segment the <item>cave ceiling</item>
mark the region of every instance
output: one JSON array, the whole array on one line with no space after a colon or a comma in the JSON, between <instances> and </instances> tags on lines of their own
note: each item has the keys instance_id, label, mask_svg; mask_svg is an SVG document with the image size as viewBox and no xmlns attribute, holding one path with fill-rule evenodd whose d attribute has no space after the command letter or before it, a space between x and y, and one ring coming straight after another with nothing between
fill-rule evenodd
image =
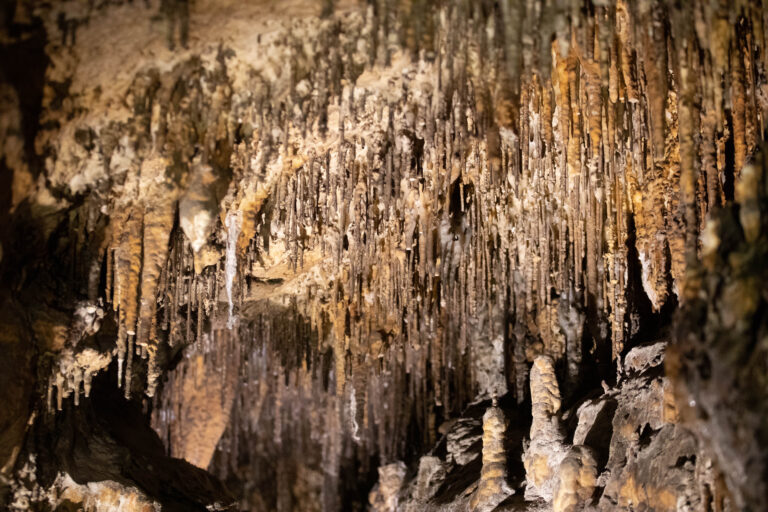
<instances>
[{"instance_id":1,"label":"cave ceiling","mask_svg":"<svg viewBox=\"0 0 768 512\"><path fill-rule=\"evenodd\" d=\"M64 0L7 2L0 14L0 406L0 505L12 510L319 510L616 510L737 511L768 507L768 308L768 165L762 149L768 110L768 4L760 0L368 0Z\"/></svg>"}]
</instances>

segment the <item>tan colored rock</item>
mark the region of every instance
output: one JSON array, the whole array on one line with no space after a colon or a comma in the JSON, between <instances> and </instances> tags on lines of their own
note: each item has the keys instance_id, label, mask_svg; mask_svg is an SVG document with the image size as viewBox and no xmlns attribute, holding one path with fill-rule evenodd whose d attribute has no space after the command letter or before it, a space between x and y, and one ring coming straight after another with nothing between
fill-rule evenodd
<instances>
[{"instance_id":1,"label":"tan colored rock","mask_svg":"<svg viewBox=\"0 0 768 512\"><path fill-rule=\"evenodd\" d=\"M487 409L483 417L483 435L482 468L477 488L470 501L470 509L474 512L489 512L493 510L510 495L514 492L507 483L507 457L504 443L507 424L503 411L494 406Z\"/></svg>"},{"instance_id":2,"label":"tan colored rock","mask_svg":"<svg viewBox=\"0 0 768 512\"><path fill-rule=\"evenodd\" d=\"M205 244L214 228L218 214L218 205L214 189L216 177L211 166L195 161L190 171L189 184L187 189L182 195L179 202L179 212L180 226L191 245L194 252L198 253Z\"/></svg>"},{"instance_id":3,"label":"tan colored rock","mask_svg":"<svg viewBox=\"0 0 768 512\"><path fill-rule=\"evenodd\" d=\"M698 229L707 212L724 202L734 175L740 226L713 226L703 237L703 257L714 270L727 232L758 242L760 206L751 201L754 179L745 165L762 134L767 109L765 20L757 2L592 1L587 9L568 1L537 2L357 2L204 0L147 2L19 2L9 12L20 25L0 28L7 51L39 41L41 97L26 97L15 70L3 74L0 95L0 163L12 171L9 213L30 206L31 232L43 234L41 262L64 256L61 267L88 267L98 284L103 253L95 238L107 237L105 297L116 314L118 373L127 392L151 394L175 359L221 324L224 298L241 317L240 352L222 342L214 356L240 355L249 364L224 366L234 374L214 378L215 357L202 357L213 388L225 389L228 378L239 379L238 410L224 444L301 457L308 451L318 456L332 489L349 454L389 461L402 458L413 433L424 433L423 443L434 441L435 422L462 411L472 399L510 393L524 402L528 365L538 354L549 354L551 362L536 359L532 373L533 421L526 457L529 484L547 496L565 446L558 416L561 396L552 367L565 368L568 402L585 354L601 365L617 361L636 332L637 307L648 298L654 310L697 297L697 289L681 296L682 278L696 259ZM613 462L621 467L637 445L677 418L683 399L674 399L663 382L649 380L647 388L621 394L623 420L615 420ZM54 379L80 381L60 368L105 368L110 361L76 361L92 353L67 351L68 316L29 314L40 354L52 348ZM723 283L718 316L726 329L745 332L762 308L761 282L748 276ZM234 274L221 268L222 224L236 210L242 217ZM20 269L13 285L39 303L36 285L25 291L40 265L37 257ZM4 271L18 252L0 207ZM252 476L222 453L217 470L245 481ZM66 268L55 277L65 283L83 280L78 269ZM291 321L277 321L264 303L291 311ZM203 434L204 453L189 456L204 462L216 435ZM185 193L175 232L176 199ZM30 119L23 118L20 104L33 105ZM637 257L641 279L633 285Z\"/></svg>"},{"instance_id":4,"label":"tan colored rock","mask_svg":"<svg viewBox=\"0 0 768 512\"><path fill-rule=\"evenodd\" d=\"M603 465L606 461L612 433L612 426L613 416L617 407L616 398L603 396L586 402L577 409L578 421L573 436L573 445L585 445L597 451L600 456L596 456Z\"/></svg>"},{"instance_id":5,"label":"tan colored rock","mask_svg":"<svg viewBox=\"0 0 768 512\"><path fill-rule=\"evenodd\" d=\"M50 502L53 507L66 503L77 505L84 512L104 512L108 511L131 512L158 512L162 510L161 504L149 498L138 489L122 485L116 482L107 480L102 482L89 483L85 485L78 484L67 474L60 474L54 485L55 490L50 491Z\"/></svg>"},{"instance_id":6,"label":"tan colored rock","mask_svg":"<svg viewBox=\"0 0 768 512\"><path fill-rule=\"evenodd\" d=\"M538 356L534 361L530 376L532 411L531 439L537 438L543 435L547 435L554 429L552 420L560 409L561 401L559 386L555 373L553 360L548 356Z\"/></svg>"},{"instance_id":7,"label":"tan colored rock","mask_svg":"<svg viewBox=\"0 0 768 512\"><path fill-rule=\"evenodd\" d=\"M165 197L158 205L147 208L144 218L142 250L143 254L141 284L141 293L135 345L141 349L143 356L148 360L147 391L148 396L153 396L157 385L157 381L160 375L160 370L157 365L157 354L159 342L157 334L156 318L157 302L156 298L160 284L161 273L166 264L169 250L169 239L174 223L176 212L176 206L171 191L165 191L161 189L160 193L166 193L171 194L171 198Z\"/></svg>"},{"instance_id":8,"label":"tan colored rock","mask_svg":"<svg viewBox=\"0 0 768 512\"><path fill-rule=\"evenodd\" d=\"M507 391L504 348L503 323L498 312L488 311L481 319L476 321L472 329L475 334L472 341L474 373L478 391L475 399L493 399L503 396Z\"/></svg>"},{"instance_id":9,"label":"tan colored rock","mask_svg":"<svg viewBox=\"0 0 768 512\"><path fill-rule=\"evenodd\" d=\"M369 495L369 502L371 509L377 512L396 512L398 505L400 491L403 485L406 472L406 467L403 462L399 461L382 466L378 468L379 480L377 484Z\"/></svg>"},{"instance_id":10,"label":"tan colored rock","mask_svg":"<svg viewBox=\"0 0 768 512\"><path fill-rule=\"evenodd\" d=\"M211 346L215 343L229 343L223 340L222 331L216 331L212 334L205 334L205 340L200 347L193 347L167 377L162 395L152 418L152 425L161 437L167 441L171 456L183 459L202 469L208 468L221 437L229 423L231 410L235 396L236 380L236 362L229 360L220 360L216 364L212 364Z\"/></svg>"},{"instance_id":11,"label":"tan colored rock","mask_svg":"<svg viewBox=\"0 0 768 512\"><path fill-rule=\"evenodd\" d=\"M570 448L570 449L558 468L558 483L556 487L552 504L554 512L574 512L582 510L591 501L597 482L597 464L589 448L577 445Z\"/></svg>"},{"instance_id":12,"label":"tan colored rock","mask_svg":"<svg viewBox=\"0 0 768 512\"><path fill-rule=\"evenodd\" d=\"M635 347L628 352L624 358L623 365L623 373L633 373L637 374L658 366L662 364L664 359L664 354L667 344L666 342L658 342L653 344Z\"/></svg>"},{"instance_id":13,"label":"tan colored rock","mask_svg":"<svg viewBox=\"0 0 768 512\"><path fill-rule=\"evenodd\" d=\"M696 441L690 433L677 426L669 424L661 429L657 435L652 435L647 445L635 445L629 454L625 466L613 467L597 509L607 511L612 510L629 511L641 509L664 511L693 510L701 510L706 496L696 488L694 467L696 447Z\"/></svg>"},{"instance_id":14,"label":"tan colored rock","mask_svg":"<svg viewBox=\"0 0 768 512\"><path fill-rule=\"evenodd\" d=\"M524 450L523 459L526 475L526 498L530 499L538 497L548 501L552 500L557 482L557 472L561 461L565 456L568 448L564 443L564 437L557 413L560 407L560 393L552 359L547 356L538 356L534 361L530 376L532 411L533 417L530 432L530 441Z\"/></svg>"}]
</instances>

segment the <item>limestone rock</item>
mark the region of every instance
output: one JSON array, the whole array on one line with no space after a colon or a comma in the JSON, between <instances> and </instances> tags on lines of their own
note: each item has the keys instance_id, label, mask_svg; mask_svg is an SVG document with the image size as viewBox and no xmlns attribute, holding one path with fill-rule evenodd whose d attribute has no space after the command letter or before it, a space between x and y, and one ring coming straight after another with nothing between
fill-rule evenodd
<instances>
[{"instance_id":1,"label":"limestone rock","mask_svg":"<svg viewBox=\"0 0 768 512\"><path fill-rule=\"evenodd\" d=\"M498 407L492 406L483 415L483 437L482 468L477 488L470 502L470 510L480 512L489 512L493 510L513 492L507 481L507 464L504 441L507 424L504 414Z\"/></svg>"},{"instance_id":2,"label":"limestone rock","mask_svg":"<svg viewBox=\"0 0 768 512\"><path fill-rule=\"evenodd\" d=\"M697 510L702 508L701 496L696 490L694 469L696 446L695 440L691 434L678 426L668 424L648 441L640 442L634 446L624 467L613 469L599 505L599 510L633 510L645 508L662 511Z\"/></svg>"},{"instance_id":3,"label":"limestone rock","mask_svg":"<svg viewBox=\"0 0 768 512\"><path fill-rule=\"evenodd\" d=\"M218 204L214 189L215 177L212 167L195 161L190 171L189 187L182 195L179 202L179 212L180 226L186 236L189 240L193 251L197 254L206 243L215 226L218 212Z\"/></svg>"},{"instance_id":4,"label":"limestone rock","mask_svg":"<svg viewBox=\"0 0 768 512\"><path fill-rule=\"evenodd\" d=\"M472 449L481 441L482 435L481 422L475 419L467 418L461 418L449 429L446 436L447 442L447 461L464 466L479 456L479 451Z\"/></svg>"},{"instance_id":5,"label":"limestone rock","mask_svg":"<svg viewBox=\"0 0 768 512\"><path fill-rule=\"evenodd\" d=\"M379 478L378 484L371 492L369 498L369 502L372 509L378 512L395 512L398 508L399 494L404 482L406 470L406 465L402 462L398 461L378 468Z\"/></svg>"},{"instance_id":6,"label":"limestone rock","mask_svg":"<svg viewBox=\"0 0 768 512\"><path fill-rule=\"evenodd\" d=\"M659 366L663 361L667 343L663 342L659 342L654 344L650 345L636 347L631 349L624 358L623 372L627 373L642 373L651 368Z\"/></svg>"},{"instance_id":7,"label":"limestone rock","mask_svg":"<svg viewBox=\"0 0 768 512\"><path fill-rule=\"evenodd\" d=\"M577 445L572 447L560 464L558 471L558 482L556 487L552 504L554 512L572 512L583 510L591 502L597 482L598 471L597 463L587 447Z\"/></svg>"},{"instance_id":8,"label":"limestone rock","mask_svg":"<svg viewBox=\"0 0 768 512\"><path fill-rule=\"evenodd\" d=\"M178 507L218 506L181 479L193 474L215 487L211 474L233 486L241 510L362 510L382 461L412 460L409 472L390 467L374 495L377 505L459 510L490 489L487 506L520 510L582 503L576 475L592 465L574 446L591 448L598 474L593 494L602 507L761 508L766 500L765 264L765 159L759 155L768 109L768 43L764 0L610 0L574 1L346 0L237 1L233 0L10 1L0 11L0 371L7 410L0 413L0 509L14 490L41 498L65 472L81 487L109 480L157 504L192 496ZM516 492L497 504L499 483L483 471L480 416L492 399L511 423L489 446L507 458L505 482ZM116 439L94 404L101 395L100 407L141 405L130 430L138 437L151 423L162 445L141 435L155 455L136 460L130 434ZM162 451L211 470L167 473L141 465ZM687 446L664 483L654 460L667 451L661 432ZM69 448L70 430L108 454L131 455L126 459Z\"/></svg>"},{"instance_id":9,"label":"limestone rock","mask_svg":"<svg viewBox=\"0 0 768 512\"><path fill-rule=\"evenodd\" d=\"M532 421L530 432L530 439L523 456L527 481L525 494L527 499L538 497L550 502L555 490L558 468L567 451L558 413L560 408L560 393L552 359L546 356L540 356L535 359L530 375L531 383Z\"/></svg>"},{"instance_id":10,"label":"limestone rock","mask_svg":"<svg viewBox=\"0 0 768 512\"><path fill-rule=\"evenodd\" d=\"M604 466L607 461L609 448L613 431L613 419L618 405L616 399L610 396L605 396L585 402L577 410L578 420L573 436L573 445L584 445L592 449L596 460L600 462L600 467Z\"/></svg>"},{"instance_id":11,"label":"limestone rock","mask_svg":"<svg viewBox=\"0 0 768 512\"><path fill-rule=\"evenodd\" d=\"M767 278L765 262L768 251L766 222L768 207L768 163L764 146L736 181L736 201L713 213L708 221L706 257L696 264L685 280L688 300L678 315L679 324L667 363L673 383L673 398L679 405L681 422L695 433L702 453L712 460L712 478L707 487L717 502L736 509L763 508L768 492L763 476L768 466L765 443L768 436L765 420L768 401L764 365L766 350L765 340L766 324L764 286Z\"/></svg>"},{"instance_id":12,"label":"limestone rock","mask_svg":"<svg viewBox=\"0 0 768 512\"><path fill-rule=\"evenodd\" d=\"M442 462L439 458L432 456L425 456L420 459L417 477L417 499L421 501L428 501L437 491L439 486L445 478L445 469Z\"/></svg>"}]
</instances>

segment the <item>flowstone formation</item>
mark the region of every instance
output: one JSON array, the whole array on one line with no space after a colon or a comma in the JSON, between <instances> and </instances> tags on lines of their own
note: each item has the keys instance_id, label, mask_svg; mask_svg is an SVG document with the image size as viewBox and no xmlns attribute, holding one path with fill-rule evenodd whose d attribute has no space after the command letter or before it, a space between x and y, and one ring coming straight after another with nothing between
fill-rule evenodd
<instances>
[{"instance_id":1,"label":"flowstone formation","mask_svg":"<svg viewBox=\"0 0 768 512\"><path fill-rule=\"evenodd\" d=\"M0 344L0 503L12 510L414 510L761 510L766 503L764 308L765 169L760 152L768 103L768 7L763 0L543 0L306 0L241 2L233 0L14 1L2 9L0 36Z\"/></svg>"}]
</instances>

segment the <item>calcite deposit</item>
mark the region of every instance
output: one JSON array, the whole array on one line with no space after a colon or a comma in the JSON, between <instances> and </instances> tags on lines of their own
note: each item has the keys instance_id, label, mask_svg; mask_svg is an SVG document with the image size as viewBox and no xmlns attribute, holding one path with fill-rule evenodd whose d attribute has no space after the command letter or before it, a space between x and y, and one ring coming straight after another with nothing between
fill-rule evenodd
<instances>
[{"instance_id":1,"label":"calcite deposit","mask_svg":"<svg viewBox=\"0 0 768 512\"><path fill-rule=\"evenodd\" d=\"M471 511L485 512L493 510L513 492L507 482L507 469L506 450L504 445L507 423L503 412L495 404L486 410L483 416L482 463L480 478L477 488L470 501L470 507Z\"/></svg>"},{"instance_id":2,"label":"calcite deposit","mask_svg":"<svg viewBox=\"0 0 768 512\"><path fill-rule=\"evenodd\" d=\"M765 117L768 112L768 6L764 0L253 0L10 0L0 11L0 396L0 504L15 510L459 510L762 510L768 502L768 448L765 340L766 197Z\"/></svg>"}]
</instances>

